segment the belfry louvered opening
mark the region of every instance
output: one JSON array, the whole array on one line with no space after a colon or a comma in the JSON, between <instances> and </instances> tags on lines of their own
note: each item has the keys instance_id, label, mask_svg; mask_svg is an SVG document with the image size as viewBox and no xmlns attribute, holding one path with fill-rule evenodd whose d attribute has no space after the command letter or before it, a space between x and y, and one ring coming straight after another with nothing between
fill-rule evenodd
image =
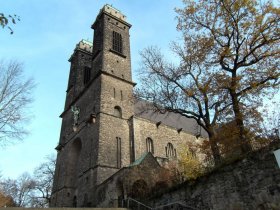
<instances>
[{"instance_id":1,"label":"belfry louvered opening","mask_svg":"<svg viewBox=\"0 0 280 210\"><path fill-rule=\"evenodd\" d=\"M121 34L117 33L118 32L113 31L113 50L117 52L122 54L123 49L122 44L122 38Z\"/></svg>"}]
</instances>

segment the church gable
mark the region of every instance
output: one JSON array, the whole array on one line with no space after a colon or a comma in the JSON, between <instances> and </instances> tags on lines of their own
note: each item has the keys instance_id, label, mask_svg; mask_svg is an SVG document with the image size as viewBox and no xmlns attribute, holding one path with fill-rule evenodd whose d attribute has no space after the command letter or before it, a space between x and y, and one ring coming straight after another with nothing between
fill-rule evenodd
<instances>
[{"instance_id":1,"label":"church gable","mask_svg":"<svg viewBox=\"0 0 280 210\"><path fill-rule=\"evenodd\" d=\"M135 166L142 167L152 168L156 168L160 167L160 166L156 159L152 154L151 152L145 152L141 157L127 167L131 168Z\"/></svg>"}]
</instances>

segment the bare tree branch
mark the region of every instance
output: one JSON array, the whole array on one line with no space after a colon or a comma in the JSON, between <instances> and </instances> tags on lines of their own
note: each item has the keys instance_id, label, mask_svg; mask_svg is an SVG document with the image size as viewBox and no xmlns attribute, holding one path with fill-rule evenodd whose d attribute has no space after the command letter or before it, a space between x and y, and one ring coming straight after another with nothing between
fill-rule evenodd
<instances>
[{"instance_id":1,"label":"bare tree branch","mask_svg":"<svg viewBox=\"0 0 280 210\"><path fill-rule=\"evenodd\" d=\"M27 130L23 127L26 122L30 119L31 115L27 113L28 106L32 101L32 91L35 85L33 79L24 79L23 74L23 69L22 64L16 61L11 61L8 63L0 60L0 145L5 145L15 139L20 140L27 134Z\"/></svg>"}]
</instances>

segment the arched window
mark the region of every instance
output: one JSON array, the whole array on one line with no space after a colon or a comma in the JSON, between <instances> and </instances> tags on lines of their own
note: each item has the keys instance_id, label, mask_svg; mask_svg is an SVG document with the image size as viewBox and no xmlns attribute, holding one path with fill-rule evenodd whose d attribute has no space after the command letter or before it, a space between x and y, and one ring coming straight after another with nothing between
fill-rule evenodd
<instances>
[{"instance_id":1,"label":"arched window","mask_svg":"<svg viewBox=\"0 0 280 210\"><path fill-rule=\"evenodd\" d=\"M122 111L120 107L119 106L115 106L114 109L114 116L121 118L122 116Z\"/></svg>"},{"instance_id":2,"label":"arched window","mask_svg":"<svg viewBox=\"0 0 280 210\"><path fill-rule=\"evenodd\" d=\"M149 187L147 183L142 179L138 179L140 180L135 181L132 186L132 191L128 193L129 197L135 198L136 199L140 199L146 197L149 192Z\"/></svg>"},{"instance_id":3,"label":"arched window","mask_svg":"<svg viewBox=\"0 0 280 210\"><path fill-rule=\"evenodd\" d=\"M146 144L147 152L152 152L150 153L154 154L154 150L153 141L152 139L148 137L146 140Z\"/></svg>"},{"instance_id":4,"label":"arched window","mask_svg":"<svg viewBox=\"0 0 280 210\"><path fill-rule=\"evenodd\" d=\"M175 150L172 144L173 143L168 143L166 147L166 157L168 157L172 158L173 156L173 158L177 156L176 152L176 148Z\"/></svg>"}]
</instances>

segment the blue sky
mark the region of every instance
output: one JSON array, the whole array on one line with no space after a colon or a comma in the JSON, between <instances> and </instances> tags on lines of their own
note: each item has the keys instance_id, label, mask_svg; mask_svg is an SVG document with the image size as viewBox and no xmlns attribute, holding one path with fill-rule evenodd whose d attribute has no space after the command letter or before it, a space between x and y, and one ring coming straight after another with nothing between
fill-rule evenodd
<instances>
[{"instance_id":1,"label":"blue sky","mask_svg":"<svg viewBox=\"0 0 280 210\"><path fill-rule=\"evenodd\" d=\"M132 69L133 73L139 68L140 62L139 52L149 45L158 45L164 52L168 52L170 42L178 39L180 35L176 30L175 7L182 7L182 2L179 0L133 0L113 0L109 1L97 0L5 0L0 0L0 12L7 14L18 14L22 20L13 26L14 34L10 36L8 28L4 30L0 29L0 59L16 59L24 63L25 76L29 77L33 77L37 85L34 94L34 102L29 110L34 116L31 122L27 125L30 135L21 142L0 149L0 171L4 177L8 177L15 178L25 171L32 173L33 169L41 163L48 154L55 153L54 149L59 139L61 120L59 116L63 110L69 70L69 64L68 60L76 44L82 39L88 39L92 41L93 32L90 27L96 17L100 8L107 3L112 5L122 11L127 17L127 20L133 25L130 31L131 39ZM133 80L137 82L136 73Z\"/></svg>"}]
</instances>

